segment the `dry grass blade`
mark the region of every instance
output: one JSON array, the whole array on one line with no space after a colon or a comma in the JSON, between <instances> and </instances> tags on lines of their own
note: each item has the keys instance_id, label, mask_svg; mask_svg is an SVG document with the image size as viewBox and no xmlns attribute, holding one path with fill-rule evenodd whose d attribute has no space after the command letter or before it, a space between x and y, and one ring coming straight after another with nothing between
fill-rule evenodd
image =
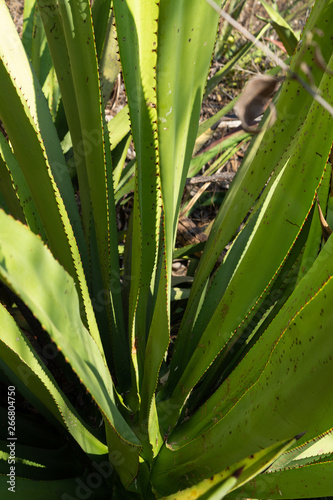
<instances>
[{"instance_id":1,"label":"dry grass blade","mask_svg":"<svg viewBox=\"0 0 333 500\"><path fill-rule=\"evenodd\" d=\"M196 202L207 188L208 188L211 183L212 182L208 181L202 186L201 186L197 192L186 206L182 212L181 212L179 217L181 218L182 217L187 213L189 212Z\"/></svg>"}]
</instances>

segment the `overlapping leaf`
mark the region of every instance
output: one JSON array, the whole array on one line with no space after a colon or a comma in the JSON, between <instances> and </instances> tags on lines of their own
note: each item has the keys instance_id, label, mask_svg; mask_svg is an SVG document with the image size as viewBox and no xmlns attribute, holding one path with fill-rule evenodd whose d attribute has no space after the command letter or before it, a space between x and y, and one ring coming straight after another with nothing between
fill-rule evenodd
<instances>
[{"instance_id":1,"label":"overlapping leaf","mask_svg":"<svg viewBox=\"0 0 333 500\"><path fill-rule=\"evenodd\" d=\"M0 216L1 222L0 245L0 271L1 277L27 305L62 352L86 388L98 405L104 417L107 431L108 446L111 460L114 452L118 451L122 456L127 456L126 467L122 466L119 472L124 482L128 484L133 480L137 472L140 447L138 440L116 407L116 402L112 381L101 352L101 348L89 334L81 321L79 303L74 281L54 259L48 249L43 246L42 242L25 227L12 219L1 211ZM21 247L25 247L25 255L20 251Z\"/></svg>"}]
</instances>

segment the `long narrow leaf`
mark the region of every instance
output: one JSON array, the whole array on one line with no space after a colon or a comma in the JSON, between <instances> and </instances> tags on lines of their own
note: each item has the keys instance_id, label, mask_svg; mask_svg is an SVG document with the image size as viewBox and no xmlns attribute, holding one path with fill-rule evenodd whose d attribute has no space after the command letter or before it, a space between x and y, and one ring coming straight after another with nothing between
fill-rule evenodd
<instances>
[{"instance_id":1,"label":"long narrow leaf","mask_svg":"<svg viewBox=\"0 0 333 500\"><path fill-rule=\"evenodd\" d=\"M113 457L116 451L126 458L126 466L119 467L119 460L114 464L125 484L128 485L134 478L137 472L140 447L138 440L116 407L113 384L108 370L99 348L82 323L79 313L79 304L74 282L70 275L64 271L37 237L26 228L6 215L1 210L0 215L1 226L0 241L0 271L1 277L27 305L43 326L57 346L62 349L64 355L101 410L105 421L111 463L116 461ZM20 247L26 248L26 254L22 254Z\"/></svg>"}]
</instances>

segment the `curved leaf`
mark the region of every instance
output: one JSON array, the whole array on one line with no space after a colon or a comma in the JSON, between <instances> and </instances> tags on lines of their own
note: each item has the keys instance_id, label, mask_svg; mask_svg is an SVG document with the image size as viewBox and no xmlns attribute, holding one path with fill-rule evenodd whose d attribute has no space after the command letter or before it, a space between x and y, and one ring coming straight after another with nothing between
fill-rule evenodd
<instances>
[{"instance_id":1,"label":"curved leaf","mask_svg":"<svg viewBox=\"0 0 333 500\"><path fill-rule=\"evenodd\" d=\"M188 360L184 353L190 344L189 338L206 283L219 255L232 238L269 178L294 137L307 116L311 107L315 110L312 97L300 87L296 81L285 81L276 104L277 120L273 126L262 135L255 137L230 188L211 229L210 235L198 267L187 307L178 336L172 361L168 392L169 394L179 377L179 373L173 375L175 368L186 365ZM327 26L327 20L330 16L332 11L332 2L318 1L315 5L310 16L303 35L315 28L322 30L325 36L321 39L325 60L332 60L331 44L332 28ZM323 76L323 71L311 62L314 56L314 48L300 42L291 64L292 71L302 62L312 66L312 74L315 84L319 85L322 79L321 87L326 97L331 103L330 86L329 80ZM298 106L301 99L303 106Z\"/></svg>"},{"instance_id":2,"label":"curved leaf","mask_svg":"<svg viewBox=\"0 0 333 500\"><path fill-rule=\"evenodd\" d=\"M21 332L13 319L0 303L0 321L4 332L0 340L0 365L5 372L10 377L14 375L21 381L21 387L22 391L28 399L31 392L47 410L47 414L51 413L61 424L65 426L86 453L91 454L107 454L107 447L95 437L62 392L52 375Z\"/></svg>"},{"instance_id":3,"label":"curved leaf","mask_svg":"<svg viewBox=\"0 0 333 500\"><path fill-rule=\"evenodd\" d=\"M100 350L95 341L89 334L81 321L78 297L73 279L54 259L52 255L39 239L25 227L0 210L0 276L5 282L25 303L40 322L51 338L61 350L77 375L99 407L104 417L106 428L110 458L125 483L130 484L137 472L140 443L120 413L117 407L111 377ZM113 458L116 452L126 458L126 467L121 463ZM21 248L25 248L25 254L21 253Z\"/></svg>"}]
</instances>

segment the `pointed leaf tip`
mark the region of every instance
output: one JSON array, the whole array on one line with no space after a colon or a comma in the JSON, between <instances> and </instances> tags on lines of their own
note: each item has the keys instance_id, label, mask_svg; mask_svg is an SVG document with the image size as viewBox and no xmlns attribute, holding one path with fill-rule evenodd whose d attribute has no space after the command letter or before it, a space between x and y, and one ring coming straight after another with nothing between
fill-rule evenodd
<instances>
[{"instance_id":1,"label":"pointed leaf tip","mask_svg":"<svg viewBox=\"0 0 333 500\"><path fill-rule=\"evenodd\" d=\"M303 437L306 433L307 431L300 433L294 437L296 438L294 439L298 440Z\"/></svg>"},{"instance_id":2,"label":"pointed leaf tip","mask_svg":"<svg viewBox=\"0 0 333 500\"><path fill-rule=\"evenodd\" d=\"M244 469L244 466L240 468L235 471L232 475L234 478L238 479L242 473Z\"/></svg>"}]
</instances>

